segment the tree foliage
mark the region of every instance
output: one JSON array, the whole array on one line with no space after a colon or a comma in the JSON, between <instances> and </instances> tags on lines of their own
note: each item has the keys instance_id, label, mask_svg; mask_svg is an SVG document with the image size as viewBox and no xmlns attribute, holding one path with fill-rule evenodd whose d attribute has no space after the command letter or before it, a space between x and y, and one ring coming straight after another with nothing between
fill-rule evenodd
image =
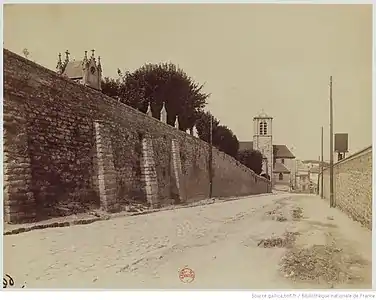
<instances>
[{"instance_id":1,"label":"tree foliage","mask_svg":"<svg viewBox=\"0 0 376 300\"><path fill-rule=\"evenodd\" d=\"M212 119L212 129L214 133L217 127L218 127L220 122L209 112L206 112L200 111L196 113L196 125L197 133L200 139L209 143L210 141L210 123Z\"/></svg>"},{"instance_id":2,"label":"tree foliage","mask_svg":"<svg viewBox=\"0 0 376 300\"><path fill-rule=\"evenodd\" d=\"M220 124L219 120L218 120L208 112L199 111L196 116L196 125L198 136L203 140L210 143L210 123L212 118L212 140L213 146L226 153L236 158L238 151L239 147L239 143L237 138L231 130L226 126Z\"/></svg>"},{"instance_id":3,"label":"tree foliage","mask_svg":"<svg viewBox=\"0 0 376 300\"><path fill-rule=\"evenodd\" d=\"M239 148L239 143L237 138L234 134L228 127L223 125L220 125L216 127L216 128L213 132L213 145L217 146L219 150L220 150L226 153L235 158L237 155Z\"/></svg>"},{"instance_id":4,"label":"tree foliage","mask_svg":"<svg viewBox=\"0 0 376 300\"><path fill-rule=\"evenodd\" d=\"M152 116L159 119L163 103L165 103L167 114L167 124L174 126L177 115L179 119L179 128L184 131L194 126L196 113L205 107L207 99L210 95L203 92L203 85L199 85L182 70L171 63L166 64L146 64L132 73L128 72L124 74L118 69L119 79L113 79L105 78L102 84L102 92L109 96L113 97L126 104L146 113L149 103L151 106Z\"/></svg>"},{"instance_id":5,"label":"tree foliage","mask_svg":"<svg viewBox=\"0 0 376 300\"><path fill-rule=\"evenodd\" d=\"M238 160L243 164L254 171L256 174L260 175L262 171L262 163L263 157L261 152L257 150L242 150L238 152Z\"/></svg>"},{"instance_id":6,"label":"tree foliage","mask_svg":"<svg viewBox=\"0 0 376 300\"><path fill-rule=\"evenodd\" d=\"M118 68L118 79L113 79L106 77L102 82L102 92L107 95L121 102L146 113L150 103L153 117L160 119L160 114L163 103L165 103L167 114L167 124L174 126L177 115L179 122L179 129L185 131L192 128L195 124L199 137L204 141L209 142L210 136L210 120L213 119L213 145L222 151L234 157L237 156L239 145L238 139L234 134L227 126L221 125L219 121L209 113L203 111L207 100L210 94L203 92L203 85L198 84L181 69L171 63L166 64L146 64L133 72L122 73Z\"/></svg>"}]
</instances>

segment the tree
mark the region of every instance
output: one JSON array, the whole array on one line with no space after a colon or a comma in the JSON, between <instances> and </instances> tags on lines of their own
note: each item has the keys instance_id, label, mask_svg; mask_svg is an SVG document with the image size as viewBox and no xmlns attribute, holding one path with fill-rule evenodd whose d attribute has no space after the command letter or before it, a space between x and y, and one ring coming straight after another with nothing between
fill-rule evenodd
<instances>
[{"instance_id":1,"label":"tree","mask_svg":"<svg viewBox=\"0 0 376 300\"><path fill-rule=\"evenodd\" d=\"M262 165L263 157L261 152L257 150L243 150L238 152L238 160L243 164L254 171L256 174L260 175L262 171Z\"/></svg>"},{"instance_id":2,"label":"tree","mask_svg":"<svg viewBox=\"0 0 376 300\"><path fill-rule=\"evenodd\" d=\"M179 129L184 131L194 126L197 112L203 109L206 104L206 100L210 95L203 92L203 86L195 82L181 69L170 63L166 64L146 64L132 73L128 72L124 74L118 69L119 79L113 79L105 78L102 83L102 92L109 96L117 99L121 102L126 104L146 113L149 103L151 106L152 116L159 119L162 106L164 102L167 113L167 124L174 126L177 115L179 119Z\"/></svg>"},{"instance_id":3,"label":"tree","mask_svg":"<svg viewBox=\"0 0 376 300\"><path fill-rule=\"evenodd\" d=\"M237 138L233 133L228 127L223 125L218 125L213 131L213 145L215 145L218 149L235 158L237 155L239 147L239 143Z\"/></svg>"},{"instance_id":4,"label":"tree","mask_svg":"<svg viewBox=\"0 0 376 300\"><path fill-rule=\"evenodd\" d=\"M239 147L239 143L237 137L233 133L227 126L221 125L219 121L209 112L199 111L196 116L196 125L197 131L199 138L207 142L210 142L210 125L211 119L213 123L212 126L212 139L213 145L220 150L231 156L236 157Z\"/></svg>"},{"instance_id":5,"label":"tree","mask_svg":"<svg viewBox=\"0 0 376 300\"><path fill-rule=\"evenodd\" d=\"M121 102L146 113L150 103L153 118L160 119L160 114L163 103L165 103L167 114L167 124L174 126L177 115L179 122L179 129L185 131L192 128L196 125L199 137L204 141L209 142L210 134L210 120L213 119L213 145L222 151L236 158L239 146L238 139L228 127L219 124L219 121L207 112L203 112L207 98L211 95L202 91L204 86L197 83L182 70L171 63L167 64L146 64L131 73L127 71L124 75L118 68L118 79L105 78L102 82L102 92L107 95L116 99Z\"/></svg>"},{"instance_id":6,"label":"tree","mask_svg":"<svg viewBox=\"0 0 376 300\"><path fill-rule=\"evenodd\" d=\"M196 114L195 121L198 136L200 139L209 143L210 141L210 123L212 119L212 128L214 133L216 129L219 125L219 120L218 120L209 112L198 111Z\"/></svg>"},{"instance_id":7,"label":"tree","mask_svg":"<svg viewBox=\"0 0 376 300\"><path fill-rule=\"evenodd\" d=\"M102 90L102 92L106 95L116 99L116 100L121 101L120 89L121 85L121 80L119 79L113 79L106 77L102 80L101 86Z\"/></svg>"}]
</instances>

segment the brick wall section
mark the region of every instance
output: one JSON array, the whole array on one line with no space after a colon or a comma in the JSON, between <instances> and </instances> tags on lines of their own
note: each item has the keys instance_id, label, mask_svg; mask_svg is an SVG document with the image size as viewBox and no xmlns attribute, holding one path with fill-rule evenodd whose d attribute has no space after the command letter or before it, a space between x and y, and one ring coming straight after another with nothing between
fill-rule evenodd
<instances>
[{"instance_id":1,"label":"brick wall section","mask_svg":"<svg viewBox=\"0 0 376 300\"><path fill-rule=\"evenodd\" d=\"M120 209L129 202L145 203L148 199L162 205L178 201L190 202L209 197L208 155L210 150L208 144L125 105L121 104L97 91L83 86L61 77L55 73L4 49L4 151L6 155L5 170L5 214L9 221L20 222L37 213L37 219L80 212L101 206L101 191L110 191ZM213 155L214 165L213 196L235 196L262 193L270 191L269 182L251 171L232 158L215 149ZM174 172L174 163L179 170L179 163L172 154L172 140L176 141L174 148L180 155L181 171ZM22 192L10 188L12 181L24 180ZM14 132L26 132L22 140L15 140ZM96 120L105 120L105 125L96 129ZM148 196L145 188L150 186L154 187ZM100 171L100 164L106 167L106 171ZM105 185L100 189L101 177ZM16 116L22 116L22 121L17 121ZM9 207L14 207L13 217ZM15 169L22 169L21 176ZM105 155L101 157L99 151L104 151ZM147 170L153 173L146 176ZM11 159L15 164L9 166ZM149 186L147 180L153 181Z\"/></svg>"},{"instance_id":2,"label":"brick wall section","mask_svg":"<svg viewBox=\"0 0 376 300\"><path fill-rule=\"evenodd\" d=\"M369 147L339 162L334 165L334 199L337 207L346 213L353 219L359 222L366 227L370 229L372 228L372 147ZM328 167L324 172L323 194L326 200L330 200L330 171Z\"/></svg>"}]
</instances>

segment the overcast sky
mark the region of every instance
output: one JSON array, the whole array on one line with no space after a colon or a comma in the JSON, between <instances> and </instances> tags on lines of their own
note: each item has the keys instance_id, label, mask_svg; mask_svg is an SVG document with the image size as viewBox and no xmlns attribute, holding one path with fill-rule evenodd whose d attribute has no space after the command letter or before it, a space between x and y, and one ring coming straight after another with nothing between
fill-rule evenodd
<instances>
[{"instance_id":1,"label":"overcast sky","mask_svg":"<svg viewBox=\"0 0 376 300\"><path fill-rule=\"evenodd\" d=\"M324 125L325 160L329 154L329 75L333 75L334 131L349 133L349 148L352 153L372 144L372 5L300 5L224 4L178 5L168 4L154 5L146 4L66 5L4 5L4 47L19 54L26 47L30 53L30 59L51 69L55 69L58 53L69 49L72 58L82 59L85 50L94 49L101 58L105 76L115 77L117 68L131 71L147 62L156 63L170 61L180 66L199 83L206 83L205 91L212 94L207 107L221 122L231 128L241 142L253 139L253 117L263 110L273 117L273 144L286 144L296 156L302 159L317 159L320 154L320 128Z\"/></svg>"}]
</instances>

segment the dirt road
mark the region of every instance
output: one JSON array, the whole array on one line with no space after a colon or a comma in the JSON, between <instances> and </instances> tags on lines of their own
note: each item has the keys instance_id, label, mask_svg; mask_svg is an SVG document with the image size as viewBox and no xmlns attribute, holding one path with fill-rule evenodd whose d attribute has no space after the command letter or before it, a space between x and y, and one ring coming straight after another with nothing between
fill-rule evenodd
<instances>
[{"instance_id":1,"label":"dirt road","mask_svg":"<svg viewBox=\"0 0 376 300\"><path fill-rule=\"evenodd\" d=\"M161 212L152 214L121 218L73 227L38 230L16 235L4 236L4 271L14 278L16 285L25 284L26 288L181 288L265 289L334 288L371 288L371 232L353 221L336 209L330 209L327 203L315 196L276 194L242 199L209 205ZM196 273L192 283L183 283L179 278L179 271L186 266Z\"/></svg>"}]
</instances>

